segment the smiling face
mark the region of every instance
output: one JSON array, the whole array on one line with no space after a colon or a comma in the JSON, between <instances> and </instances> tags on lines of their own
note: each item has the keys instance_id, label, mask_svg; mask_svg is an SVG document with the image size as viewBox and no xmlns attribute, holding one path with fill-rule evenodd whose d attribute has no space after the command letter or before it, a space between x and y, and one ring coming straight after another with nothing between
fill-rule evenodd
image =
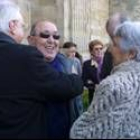
<instances>
[{"instance_id":1,"label":"smiling face","mask_svg":"<svg viewBox=\"0 0 140 140\"><path fill-rule=\"evenodd\" d=\"M28 38L29 44L36 46L39 51L43 54L47 61L53 61L57 54L59 50L59 36L58 31L56 27L53 23L45 21L41 21L43 22L38 22L35 28L36 32L36 35L35 36L31 36Z\"/></svg>"}]
</instances>

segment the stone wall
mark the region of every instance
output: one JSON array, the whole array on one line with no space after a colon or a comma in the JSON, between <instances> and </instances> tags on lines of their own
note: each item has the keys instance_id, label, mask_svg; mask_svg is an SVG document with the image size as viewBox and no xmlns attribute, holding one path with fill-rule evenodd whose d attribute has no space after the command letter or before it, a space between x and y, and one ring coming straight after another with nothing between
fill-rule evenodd
<instances>
[{"instance_id":1,"label":"stone wall","mask_svg":"<svg viewBox=\"0 0 140 140\"><path fill-rule=\"evenodd\" d=\"M63 5L64 1L62 0L12 0L14 1L19 5L21 9L24 16L25 21L27 28L27 33L28 35L31 27L31 26L35 21L39 20L43 19L42 20L46 19L50 21L51 21L57 25L58 29L59 30L62 37L60 41L63 42L64 34L64 16ZM27 41L25 38L24 43L27 43Z\"/></svg>"},{"instance_id":2,"label":"stone wall","mask_svg":"<svg viewBox=\"0 0 140 140\"><path fill-rule=\"evenodd\" d=\"M140 20L140 0L110 0L110 7L109 5L110 9L110 15L116 12L124 12L128 14L131 18L133 20Z\"/></svg>"},{"instance_id":3,"label":"stone wall","mask_svg":"<svg viewBox=\"0 0 140 140\"><path fill-rule=\"evenodd\" d=\"M24 16L25 17L28 29L27 28L28 34L27 32L28 35L31 24L40 19L47 19L55 23L56 23L57 26L62 37L61 40L61 45L66 41L74 41L78 46L78 51L84 55L88 55L88 47L87 47L90 40L95 39L97 38L102 40L103 42L107 42L108 39L104 28L107 17L108 19L109 11L109 0L58 0L13 0L19 4L23 12Z\"/></svg>"},{"instance_id":4,"label":"stone wall","mask_svg":"<svg viewBox=\"0 0 140 140\"><path fill-rule=\"evenodd\" d=\"M105 23L109 15L109 1L107 0L87 0L70 0L69 3L69 9L64 11L69 11L66 13L69 13L67 17L64 17L69 20L69 24L68 22L66 23L70 25L65 27L69 27L69 33L66 33L69 35L69 39L68 37L65 37L65 39L73 41L78 45L78 49L81 54L85 57L88 57L88 44L90 40L95 39L99 39L103 41L104 43L108 41L108 37L105 31L105 27L104 29ZM65 9L65 7L63 8Z\"/></svg>"},{"instance_id":5,"label":"stone wall","mask_svg":"<svg viewBox=\"0 0 140 140\"><path fill-rule=\"evenodd\" d=\"M37 20L42 19L47 19L55 23L56 23L57 26L62 37L61 38L61 45L66 41L73 41L78 45L78 49L80 53L82 53L85 57L88 55L88 51L87 47L90 40L95 39L100 39L104 42L102 43L107 43L108 41L109 40L105 30L105 24L108 17L110 15L116 12L125 12L134 20L140 20L140 0L14 0L15 2L19 4L23 12L23 14L26 20L27 25L27 33L28 35L31 24Z\"/></svg>"}]
</instances>

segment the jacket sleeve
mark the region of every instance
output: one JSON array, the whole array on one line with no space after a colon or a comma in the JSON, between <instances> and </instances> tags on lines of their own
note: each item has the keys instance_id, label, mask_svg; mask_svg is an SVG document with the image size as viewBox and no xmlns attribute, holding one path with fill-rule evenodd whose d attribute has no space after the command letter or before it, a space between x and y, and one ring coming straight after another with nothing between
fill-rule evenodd
<instances>
[{"instance_id":1,"label":"jacket sleeve","mask_svg":"<svg viewBox=\"0 0 140 140\"><path fill-rule=\"evenodd\" d=\"M89 67L87 63L88 62L84 62L82 70L83 72L82 71L82 76L83 82L85 87L92 89L94 89L95 88L95 84L92 79L91 76L89 79L89 74L88 67Z\"/></svg>"},{"instance_id":2,"label":"jacket sleeve","mask_svg":"<svg viewBox=\"0 0 140 140\"><path fill-rule=\"evenodd\" d=\"M70 75L58 72L54 69L47 63L42 55L42 54L35 49L32 49L28 55L28 65L30 72L30 79L32 87L33 88L40 93L41 92L44 96L45 98L53 100L65 100L70 99L80 94L82 94L83 90L83 85L82 80L79 76L72 74Z\"/></svg>"},{"instance_id":3,"label":"jacket sleeve","mask_svg":"<svg viewBox=\"0 0 140 140\"><path fill-rule=\"evenodd\" d=\"M103 94L104 95L107 89L109 93L108 87L109 89L108 85L103 88L105 88L105 91L99 84L100 92L98 91L96 89L95 94L95 96L90 106L87 111L80 116L75 122L71 130L70 137L73 139L100 139L105 138L106 140L106 136L108 139L107 133L106 135L105 133L108 131L107 125L109 124L109 113L107 109L106 111L106 104L108 108L109 106L105 103L108 103L108 99L103 98ZM98 96L97 93L98 92ZM105 136L103 136L104 134Z\"/></svg>"}]
</instances>

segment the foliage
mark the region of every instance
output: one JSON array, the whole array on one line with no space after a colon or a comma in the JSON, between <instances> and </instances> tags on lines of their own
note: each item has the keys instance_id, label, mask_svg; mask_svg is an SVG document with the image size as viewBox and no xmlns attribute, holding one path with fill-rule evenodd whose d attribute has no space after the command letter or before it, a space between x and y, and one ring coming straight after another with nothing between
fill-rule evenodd
<instances>
[{"instance_id":1,"label":"foliage","mask_svg":"<svg viewBox=\"0 0 140 140\"><path fill-rule=\"evenodd\" d=\"M88 90L86 89L84 89L83 96L83 103L84 111L86 111L89 105L88 96Z\"/></svg>"}]
</instances>

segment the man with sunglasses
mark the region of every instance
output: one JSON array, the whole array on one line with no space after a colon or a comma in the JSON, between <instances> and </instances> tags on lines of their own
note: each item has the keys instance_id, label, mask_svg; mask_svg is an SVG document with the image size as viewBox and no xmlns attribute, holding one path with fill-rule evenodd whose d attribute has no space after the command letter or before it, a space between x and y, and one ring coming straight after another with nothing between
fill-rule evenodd
<instances>
[{"instance_id":1,"label":"man with sunglasses","mask_svg":"<svg viewBox=\"0 0 140 140\"><path fill-rule=\"evenodd\" d=\"M46 59L46 63L48 63L58 71L66 73L69 73L71 63L69 62L65 56L59 53L59 40L60 36L57 29L56 25L54 23L44 20L40 20L42 21L37 21L36 23L32 25L30 33L30 36L28 36L28 41L30 45L34 46L43 54ZM77 118L78 117L77 114L78 113L77 109L75 105L76 100L71 98L72 99L61 101L62 102L51 101L46 103L46 110L47 114L48 114L46 118L48 126L47 127L48 138L51 139L59 139L57 138L68 139L69 137L69 131L72 124Z\"/></svg>"},{"instance_id":2,"label":"man with sunglasses","mask_svg":"<svg viewBox=\"0 0 140 140\"><path fill-rule=\"evenodd\" d=\"M59 40L60 36L55 25L50 22L44 21L38 21L34 24L33 24L31 29L30 36L28 36L28 41L30 45L36 46L39 51L43 54L47 61L47 62L51 62L55 57L59 50Z\"/></svg>"},{"instance_id":3,"label":"man with sunglasses","mask_svg":"<svg viewBox=\"0 0 140 140\"><path fill-rule=\"evenodd\" d=\"M58 72L49 65L44 59L43 55L34 47L20 44L24 36L24 31L23 29L24 25L24 21L18 6L11 2L6 1L0 1L0 62L1 66L0 71L0 139L48 139L47 128L47 123L46 119L48 114L46 107L47 102L51 101L55 101L59 102L68 100L74 97L82 92L82 83L79 77L75 75L68 75ZM50 50L53 54L54 52L56 45L51 45L50 43L47 54ZM52 56L51 54L49 58L51 60Z\"/></svg>"}]
</instances>

